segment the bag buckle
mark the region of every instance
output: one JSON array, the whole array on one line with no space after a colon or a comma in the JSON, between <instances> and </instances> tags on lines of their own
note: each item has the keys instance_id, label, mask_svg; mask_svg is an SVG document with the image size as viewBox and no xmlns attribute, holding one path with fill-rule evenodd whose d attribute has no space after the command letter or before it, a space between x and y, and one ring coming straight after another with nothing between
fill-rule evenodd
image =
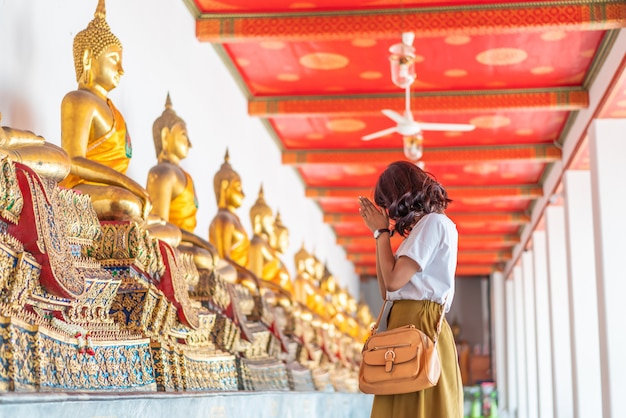
<instances>
[{"instance_id":1,"label":"bag buckle","mask_svg":"<svg viewBox=\"0 0 626 418\"><path fill-rule=\"evenodd\" d=\"M393 349L388 349L385 353L384 357L385 361L385 371L387 372L391 372L393 368L393 363L395 359L396 355Z\"/></svg>"}]
</instances>

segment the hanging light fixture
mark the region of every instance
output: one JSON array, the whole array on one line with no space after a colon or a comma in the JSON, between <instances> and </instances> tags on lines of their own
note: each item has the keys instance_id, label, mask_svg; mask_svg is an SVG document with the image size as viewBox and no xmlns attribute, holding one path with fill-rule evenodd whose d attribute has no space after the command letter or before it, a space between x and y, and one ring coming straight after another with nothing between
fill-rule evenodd
<instances>
[{"instance_id":1,"label":"hanging light fixture","mask_svg":"<svg viewBox=\"0 0 626 418\"><path fill-rule=\"evenodd\" d=\"M388 49L391 54L389 58L391 67L391 72L392 82L397 86L404 89L409 87L416 80L415 65L415 49L413 46L415 35L411 32L404 32L402 35L402 42L393 45Z\"/></svg>"},{"instance_id":2,"label":"hanging light fixture","mask_svg":"<svg viewBox=\"0 0 626 418\"><path fill-rule=\"evenodd\" d=\"M403 136L403 150L406 157L408 159L415 162L421 159L423 155L423 136L421 132L418 132L416 135Z\"/></svg>"}]
</instances>

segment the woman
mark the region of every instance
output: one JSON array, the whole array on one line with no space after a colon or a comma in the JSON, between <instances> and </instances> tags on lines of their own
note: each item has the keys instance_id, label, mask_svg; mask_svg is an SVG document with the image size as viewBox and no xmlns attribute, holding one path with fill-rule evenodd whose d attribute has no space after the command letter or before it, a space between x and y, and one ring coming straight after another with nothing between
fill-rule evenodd
<instances>
[{"instance_id":1,"label":"woman","mask_svg":"<svg viewBox=\"0 0 626 418\"><path fill-rule=\"evenodd\" d=\"M373 232L376 242L377 274L381 295L393 303L386 326L390 329L412 324L435 340L436 326L443 309L447 312L453 300L458 236L455 224L443 213L451 201L442 186L420 168L410 162L400 161L391 164L381 175L376 185L374 196L375 205L366 197L359 197L360 212L368 228ZM442 369L439 381L435 387L407 394L375 396L371 417L463 418L463 391L454 339L448 323L444 321L437 344ZM405 238L394 256L390 242L390 219L393 223L393 230Z\"/></svg>"}]
</instances>

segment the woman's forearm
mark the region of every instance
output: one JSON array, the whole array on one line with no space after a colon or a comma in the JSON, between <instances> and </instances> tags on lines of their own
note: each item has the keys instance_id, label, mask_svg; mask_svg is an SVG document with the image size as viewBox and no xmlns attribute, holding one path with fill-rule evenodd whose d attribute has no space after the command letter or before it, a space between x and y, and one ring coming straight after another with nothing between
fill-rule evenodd
<instances>
[{"instance_id":1,"label":"woman's forearm","mask_svg":"<svg viewBox=\"0 0 626 418\"><path fill-rule=\"evenodd\" d=\"M390 241L390 233L382 233L376 240L377 270L377 274L379 278L379 285L381 288L381 293L384 297L389 286L395 262L395 258L392 251Z\"/></svg>"}]
</instances>

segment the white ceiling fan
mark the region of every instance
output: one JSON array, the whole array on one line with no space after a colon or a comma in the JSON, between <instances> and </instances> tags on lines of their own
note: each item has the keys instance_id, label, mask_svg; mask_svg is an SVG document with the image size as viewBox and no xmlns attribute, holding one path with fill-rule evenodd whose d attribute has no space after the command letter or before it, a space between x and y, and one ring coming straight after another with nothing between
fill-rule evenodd
<instances>
[{"instance_id":1,"label":"white ceiling fan","mask_svg":"<svg viewBox=\"0 0 626 418\"><path fill-rule=\"evenodd\" d=\"M415 121L410 108L410 85L415 81L414 59L415 57L413 45L414 33L402 33L402 43L393 45L390 49L391 55L390 59L391 63L392 79L394 84L405 88L405 110L403 115L393 110L383 108L382 113L396 123L396 126L363 136L362 140L367 141L382 137L396 132L406 138L411 137L418 138L421 148L421 135L422 131L451 131L464 132L473 130L476 126L469 124L435 123L424 123Z\"/></svg>"},{"instance_id":2,"label":"white ceiling fan","mask_svg":"<svg viewBox=\"0 0 626 418\"><path fill-rule=\"evenodd\" d=\"M467 124L439 123L425 123L414 121L410 106L410 98L409 87L406 87L406 106L403 116L394 110L384 109L381 112L395 122L398 125L363 136L362 140L368 141L394 133L397 133L403 136L414 136L419 134L423 131L452 131L463 132L475 130L475 125Z\"/></svg>"}]
</instances>

